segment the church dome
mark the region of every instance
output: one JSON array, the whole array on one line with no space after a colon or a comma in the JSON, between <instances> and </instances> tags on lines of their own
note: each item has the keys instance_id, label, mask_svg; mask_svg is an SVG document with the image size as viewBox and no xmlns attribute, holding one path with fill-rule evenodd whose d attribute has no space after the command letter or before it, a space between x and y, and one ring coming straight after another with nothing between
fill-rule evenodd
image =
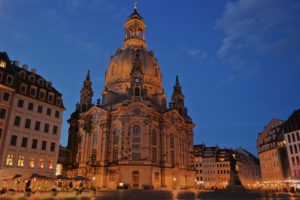
<instances>
[{"instance_id":1,"label":"church dome","mask_svg":"<svg viewBox=\"0 0 300 200\"><path fill-rule=\"evenodd\" d=\"M112 56L106 72L105 79L105 86L104 91L106 92L111 91L120 94L126 93L131 84L131 74L133 67L133 60L138 57L141 64L141 67L144 78L143 83L148 95L163 94L162 83L162 78L161 74L160 67L154 55L153 51L147 51L145 39L144 35L146 26L142 18L135 9L133 13L128 18L124 25L125 29L125 38L122 49L117 49L116 53Z\"/></svg>"}]
</instances>

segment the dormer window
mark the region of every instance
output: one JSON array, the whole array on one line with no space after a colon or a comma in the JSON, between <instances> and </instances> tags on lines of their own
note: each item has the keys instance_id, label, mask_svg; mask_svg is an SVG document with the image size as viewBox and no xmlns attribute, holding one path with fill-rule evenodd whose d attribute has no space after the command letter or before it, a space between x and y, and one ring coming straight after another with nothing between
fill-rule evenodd
<instances>
[{"instance_id":1,"label":"dormer window","mask_svg":"<svg viewBox=\"0 0 300 200\"><path fill-rule=\"evenodd\" d=\"M23 84L21 84L20 89L20 93L25 94L26 94L27 89L27 85Z\"/></svg>"},{"instance_id":2,"label":"dormer window","mask_svg":"<svg viewBox=\"0 0 300 200\"><path fill-rule=\"evenodd\" d=\"M31 86L30 89L30 95L34 97L36 97L37 90L36 87Z\"/></svg>"},{"instance_id":3,"label":"dormer window","mask_svg":"<svg viewBox=\"0 0 300 200\"><path fill-rule=\"evenodd\" d=\"M13 83L13 76L9 75L6 77L6 82L8 85L12 85Z\"/></svg>"},{"instance_id":4,"label":"dormer window","mask_svg":"<svg viewBox=\"0 0 300 200\"><path fill-rule=\"evenodd\" d=\"M33 83L35 82L35 76L33 75L31 75L28 77L30 82Z\"/></svg>"},{"instance_id":5,"label":"dormer window","mask_svg":"<svg viewBox=\"0 0 300 200\"><path fill-rule=\"evenodd\" d=\"M5 62L7 61L1 60L0 63L0 67L2 68L6 68L7 63Z\"/></svg>"},{"instance_id":6,"label":"dormer window","mask_svg":"<svg viewBox=\"0 0 300 200\"><path fill-rule=\"evenodd\" d=\"M49 93L48 98L48 102L53 103L54 95Z\"/></svg>"},{"instance_id":7,"label":"dormer window","mask_svg":"<svg viewBox=\"0 0 300 200\"><path fill-rule=\"evenodd\" d=\"M20 78L24 80L26 76L26 72L25 71L21 71L19 74Z\"/></svg>"},{"instance_id":8,"label":"dormer window","mask_svg":"<svg viewBox=\"0 0 300 200\"><path fill-rule=\"evenodd\" d=\"M44 84L44 80L40 78L39 80L38 78L38 85L42 87Z\"/></svg>"},{"instance_id":9,"label":"dormer window","mask_svg":"<svg viewBox=\"0 0 300 200\"><path fill-rule=\"evenodd\" d=\"M45 100L45 96L46 92L44 90L40 90L39 95L39 99L44 100Z\"/></svg>"},{"instance_id":10,"label":"dormer window","mask_svg":"<svg viewBox=\"0 0 300 200\"><path fill-rule=\"evenodd\" d=\"M58 97L56 100L56 105L60 106L61 104L61 98Z\"/></svg>"}]
</instances>

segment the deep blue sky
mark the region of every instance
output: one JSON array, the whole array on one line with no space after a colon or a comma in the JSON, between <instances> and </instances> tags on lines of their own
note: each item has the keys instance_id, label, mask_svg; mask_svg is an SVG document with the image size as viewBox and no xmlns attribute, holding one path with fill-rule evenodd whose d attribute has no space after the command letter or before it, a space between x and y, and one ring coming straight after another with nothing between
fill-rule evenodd
<instances>
[{"instance_id":1,"label":"deep blue sky","mask_svg":"<svg viewBox=\"0 0 300 200\"><path fill-rule=\"evenodd\" d=\"M189 112L195 123L195 142L234 148L241 146L256 154L256 136L272 118L287 119L291 112L300 107L300 2L296 0L235 0L231 1L169 0L138 0L138 9L147 24L146 38L149 50L153 50L160 64L163 75L163 84L169 100L170 99L176 74L179 75ZM21 64L28 64L30 68L34 67L62 93L66 109L64 117L61 143L66 146L68 125L66 121L74 110L87 69L91 70L95 100L100 97L104 81L104 74L110 58L121 45L124 38L123 24L133 9L133 0L43 0L0 0L0 51L6 51L12 60L18 59Z\"/></svg>"}]
</instances>

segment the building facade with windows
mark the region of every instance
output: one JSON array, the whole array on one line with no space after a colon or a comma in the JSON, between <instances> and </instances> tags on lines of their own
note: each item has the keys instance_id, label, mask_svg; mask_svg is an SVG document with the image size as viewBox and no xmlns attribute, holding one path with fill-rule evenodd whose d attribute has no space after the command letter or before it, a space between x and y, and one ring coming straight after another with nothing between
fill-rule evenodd
<instances>
[{"instance_id":1,"label":"building facade with windows","mask_svg":"<svg viewBox=\"0 0 300 200\"><path fill-rule=\"evenodd\" d=\"M153 51L148 51L144 35L146 26L136 7L125 23L125 38L122 49L118 48L112 57L105 75L105 85L102 92L102 100L97 100L96 105L92 104L93 93L91 86L90 74L88 73L80 94L80 102L76 105L76 110L68 121L70 125L69 130L67 176L85 176L92 179L97 187L114 189L119 185L126 184L133 187L151 186L155 188L166 188L173 189L181 187L193 187L195 177L193 147L193 131L194 125L187 112L184 102L184 98L179 81L177 76L171 102L167 107L166 96L162 84L162 77L159 65Z\"/></svg>"},{"instance_id":2,"label":"building facade with windows","mask_svg":"<svg viewBox=\"0 0 300 200\"><path fill-rule=\"evenodd\" d=\"M232 158L236 159L236 168L238 172L239 177L243 185L248 188L254 188L260 180L260 168L258 159L250 153L244 149L240 148L236 150L228 149L226 148L222 149L218 147L207 147L203 144L199 145L194 145L195 162L196 176L196 189L225 189L229 184L231 177L231 170Z\"/></svg>"},{"instance_id":3,"label":"building facade with windows","mask_svg":"<svg viewBox=\"0 0 300 200\"><path fill-rule=\"evenodd\" d=\"M259 156L260 164L261 168L262 180L263 187L267 189L282 189L286 187L286 181L290 176L290 171L287 154L286 146L286 142L284 138L284 125L285 121L281 120L273 119L267 125L261 133L259 133L257 141L257 148Z\"/></svg>"},{"instance_id":4,"label":"building facade with windows","mask_svg":"<svg viewBox=\"0 0 300 200\"><path fill-rule=\"evenodd\" d=\"M286 143L288 157L290 169L291 171L291 180L295 181L296 184L297 182L297 189L300 189L300 109L299 109L295 111L294 111L290 117L289 117L284 126L284 135Z\"/></svg>"},{"instance_id":5,"label":"building facade with windows","mask_svg":"<svg viewBox=\"0 0 300 200\"><path fill-rule=\"evenodd\" d=\"M34 173L47 176L54 176L61 132L62 118L64 108L62 100L62 95L53 87L51 82L46 80L40 75L36 73L36 68L29 71L27 64L20 67L18 61L11 61L5 52L0 52L0 176L2 180L10 178L17 174L24 175L30 175Z\"/></svg>"}]
</instances>

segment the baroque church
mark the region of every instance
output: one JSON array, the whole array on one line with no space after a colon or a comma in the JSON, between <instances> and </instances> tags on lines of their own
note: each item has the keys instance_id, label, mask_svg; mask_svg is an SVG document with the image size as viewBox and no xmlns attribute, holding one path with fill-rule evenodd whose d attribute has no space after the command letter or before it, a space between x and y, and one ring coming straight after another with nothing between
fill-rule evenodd
<instances>
[{"instance_id":1,"label":"baroque church","mask_svg":"<svg viewBox=\"0 0 300 200\"><path fill-rule=\"evenodd\" d=\"M184 96L177 76L171 101L167 106L166 94L162 86L162 77L159 64L152 51L148 51L145 39L145 33L146 25L136 7L125 23L125 38L123 42L123 48L118 48L112 57L105 73L105 83L102 93L102 100L98 99L96 104L92 104L93 93L89 70L80 93L80 101L77 105L69 120L68 151L66 173L69 177L82 176L90 178L97 187L115 189L119 185L125 184L131 187L139 187L148 186L154 188L161 188L174 189L182 187L194 187L195 181L193 142L193 132L194 124L189 116L184 103Z\"/></svg>"}]
</instances>

